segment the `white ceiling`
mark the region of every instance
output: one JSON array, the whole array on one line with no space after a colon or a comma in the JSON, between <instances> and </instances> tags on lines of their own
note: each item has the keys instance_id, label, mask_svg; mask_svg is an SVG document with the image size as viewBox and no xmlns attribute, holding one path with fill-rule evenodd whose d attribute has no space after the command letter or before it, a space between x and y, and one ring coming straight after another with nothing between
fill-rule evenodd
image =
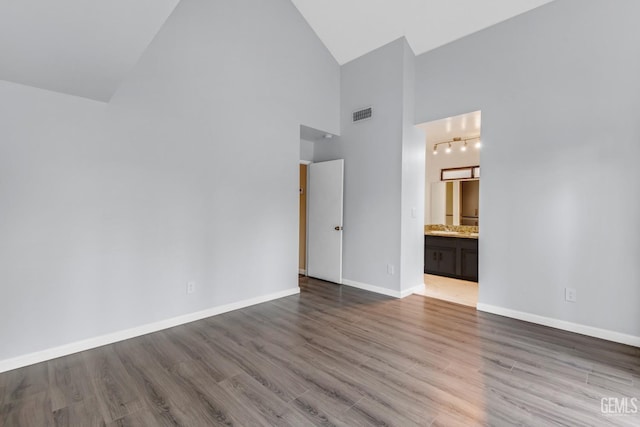
<instances>
[{"instance_id":1,"label":"white ceiling","mask_svg":"<svg viewBox=\"0 0 640 427\"><path fill-rule=\"evenodd\" d=\"M179 0L106 0L101 1L79 0L0 0L0 79L102 101L108 101L177 5ZM404 35L417 54L449 42L550 1L545 0L292 0L338 61L342 64Z\"/></svg>"},{"instance_id":2,"label":"white ceiling","mask_svg":"<svg viewBox=\"0 0 640 427\"><path fill-rule=\"evenodd\" d=\"M101 1L79 0L0 0L0 79L41 88L104 101L109 100L126 74L134 65L180 0L115 0Z\"/></svg>"},{"instance_id":3,"label":"white ceiling","mask_svg":"<svg viewBox=\"0 0 640 427\"><path fill-rule=\"evenodd\" d=\"M465 138L472 138L480 135L481 131L481 112L477 111L469 113L429 122L417 126L425 130L427 146L429 147L433 144L451 140L456 137Z\"/></svg>"},{"instance_id":4,"label":"white ceiling","mask_svg":"<svg viewBox=\"0 0 640 427\"><path fill-rule=\"evenodd\" d=\"M420 54L480 30L547 3L552 0L346 0L292 0L293 2L339 63L343 64L403 36L407 39L415 54Z\"/></svg>"}]
</instances>

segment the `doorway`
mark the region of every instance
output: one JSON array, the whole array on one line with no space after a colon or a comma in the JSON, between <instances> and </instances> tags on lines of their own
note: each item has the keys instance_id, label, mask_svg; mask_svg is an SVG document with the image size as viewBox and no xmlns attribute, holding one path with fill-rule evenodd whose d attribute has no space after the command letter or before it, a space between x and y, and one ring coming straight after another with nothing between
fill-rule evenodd
<instances>
[{"instance_id":1,"label":"doorway","mask_svg":"<svg viewBox=\"0 0 640 427\"><path fill-rule=\"evenodd\" d=\"M299 167L299 249L299 275L306 276L307 272L306 270L307 254L307 200L308 178L308 164L311 162L301 161Z\"/></svg>"},{"instance_id":2,"label":"doorway","mask_svg":"<svg viewBox=\"0 0 640 427\"><path fill-rule=\"evenodd\" d=\"M304 275L342 285L342 253L344 159L337 159L313 163L300 160L300 199L299 206L300 210L299 231L299 275Z\"/></svg>"},{"instance_id":3,"label":"doorway","mask_svg":"<svg viewBox=\"0 0 640 427\"><path fill-rule=\"evenodd\" d=\"M425 241L424 288L416 293L430 297L475 307L478 300L478 255L479 231L481 219L479 201L481 182L480 176L481 130L481 111L473 112L425 123L419 126L426 133L425 188L425 210L424 227Z\"/></svg>"}]
</instances>

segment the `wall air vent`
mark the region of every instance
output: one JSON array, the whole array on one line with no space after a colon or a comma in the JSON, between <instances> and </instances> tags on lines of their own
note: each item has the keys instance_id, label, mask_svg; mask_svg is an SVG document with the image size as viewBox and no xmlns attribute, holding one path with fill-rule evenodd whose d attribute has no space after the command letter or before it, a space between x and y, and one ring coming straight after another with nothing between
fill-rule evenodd
<instances>
[{"instance_id":1,"label":"wall air vent","mask_svg":"<svg viewBox=\"0 0 640 427\"><path fill-rule=\"evenodd\" d=\"M353 123L364 121L372 118L372 107L369 107L357 110L352 113L352 119Z\"/></svg>"}]
</instances>

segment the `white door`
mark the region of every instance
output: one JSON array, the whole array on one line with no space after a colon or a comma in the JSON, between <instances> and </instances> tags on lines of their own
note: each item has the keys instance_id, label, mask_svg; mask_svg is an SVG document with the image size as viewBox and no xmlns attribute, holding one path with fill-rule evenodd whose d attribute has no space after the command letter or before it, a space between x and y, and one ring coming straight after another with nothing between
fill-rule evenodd
<instances>
[{"instance_id":1,"label":"white door","mask_svg":"<svg viewBox=\"0 0 640 427\"><path fill-rule=\"evenodd\" d=\"M307 275L313 277L341 284L342 280L342 231L343 209L343 185L344 159L314 163L309 165L308 210L308 242Z\"/></svg>"}]
</instances>

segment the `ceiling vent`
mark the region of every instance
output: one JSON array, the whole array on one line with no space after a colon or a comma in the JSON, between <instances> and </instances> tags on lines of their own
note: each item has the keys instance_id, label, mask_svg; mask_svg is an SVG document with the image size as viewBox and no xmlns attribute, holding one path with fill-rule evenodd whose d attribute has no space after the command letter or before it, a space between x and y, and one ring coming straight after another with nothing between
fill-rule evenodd
<instances>
[{"instance_id":1,"label":"ceiling vent","mask_svg":"<svg viewBox=\"0 0 640 427\"><path fill-rule=\"evenodd\" d=\"M359 122L371 119L372 117L372 107L368 107L361 109L357 110L352 113L352 119L353 123Z\"/></svg>"}]
</instances>

